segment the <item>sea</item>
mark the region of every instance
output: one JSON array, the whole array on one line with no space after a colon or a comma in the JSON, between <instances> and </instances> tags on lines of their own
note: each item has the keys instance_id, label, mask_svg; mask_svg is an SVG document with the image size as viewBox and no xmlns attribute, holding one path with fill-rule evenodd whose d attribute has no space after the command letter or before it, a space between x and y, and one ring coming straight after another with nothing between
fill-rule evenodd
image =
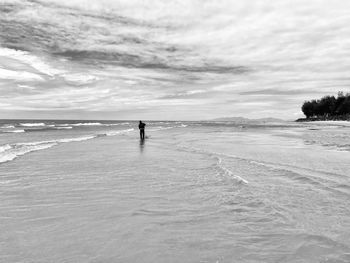
<instances>
[{"instance_id":1,"label":"sea","mask_svg":"<svg viewBox=\"0 0 350 263\"><path fill-rule=\"evenodd\" d=\"M34 120L0 120L0 262L8 263L17 262L35 263L60 262L84 263L121 262L125 263L150 262L247 262L350 263L350 125L346 122L313 122L307 123L285 122L229 122L202 121L194 122L172 121L146 121L146 140L139 140L138 121Z\"/></svg>"}]
</instances>

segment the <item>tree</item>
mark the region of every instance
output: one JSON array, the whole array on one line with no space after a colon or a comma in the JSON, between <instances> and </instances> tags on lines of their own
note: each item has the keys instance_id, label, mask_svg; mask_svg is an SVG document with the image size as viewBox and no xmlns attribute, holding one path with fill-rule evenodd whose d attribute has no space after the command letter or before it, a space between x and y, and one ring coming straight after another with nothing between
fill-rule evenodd
<instances>
[{"instance_id":1,"label":"tree","mask_svg":"<svg viewBox=\"0 0 350 263\"><path fill-rule=\"evenodd\" d=\"M307 118L315 118L313 117L319 118L340 117L345 115L350 114L350 95L348 92L345 96L343 92L338 92L337 99L333 96L325 96L317 100L305 101L302 107L302 111Z\"/></svg>"},{"instance_id":2,"label":"tree","mask_svg":"<svg viewBox=\"0 0 350 263\"><path fill-rule=\"evenodd\" d=\"M340 115L345 115L350 113L350 96L346 96L342 101L342 102L339 106L337 110L337 113Z\"/></svg>"},{"instance_id":3,"label":"tree","mask_svg":"<svg viewBox=\"0 0 350 263\"><path fill-rule=\"evenodd\" d=\"M308 101L305 101L302 107L302 110L304 114L307 118L309 118L313 116L313 107L312 102Z\"/></svg>"}]
</instances>

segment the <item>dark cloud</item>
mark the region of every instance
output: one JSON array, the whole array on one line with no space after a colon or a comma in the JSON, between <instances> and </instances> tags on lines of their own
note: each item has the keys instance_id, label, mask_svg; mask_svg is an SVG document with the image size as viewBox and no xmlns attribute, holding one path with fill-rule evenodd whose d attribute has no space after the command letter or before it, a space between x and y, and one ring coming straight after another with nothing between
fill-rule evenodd
<instances>
[{"instance_id":1,"label":"dark cloud","mask_svg":"<svg viewBox=\"0 0 350 263\"><path fill-rule=\"evenodd\" d=\"M147 69L173 71L183 72L204 73L229 74L242 74L250 72L249 68L242 66L216 65L211 65L207 63L195 66L189 65L175 65L165 61L161 61L160 57L155 56L149 57L143 56L136 54L109 51L95 50L64 50L66 51L53 52L53 55L63 57L71 60L89 64L93 63L97 64L102 63L121 66L123 67Z\"/></svg>"},{"instance_id":2,"label":"dark cloud","mask_svg":"<svg viewBox=\"0 0 350 263\"><path fill-rule=\"evenodd\" d=\"M47 49L54 42L54 38L48 34L48 30L35 26L30 25L26 22L15 21L2 19L0 17L0 36L1 46L18 50L29 51L42 51Z\"/></svg>"},{"instance_id":3,"label":"dark cloud","mask_svg":"<svg viewBox=\"0 0 350 263\"><path fill-rule=\"evenodd\" d=\"M63 5L57 3L44 1L34 0L23 1L34 4L38 7L44 7L48 9L53 9L67 16L78 17L82 19L92 19L98 21L104 21L108 23L112 26L116 25L120 25L136 27L155 28L161 28L168 29L173 28L167 25L161 25L153 23L148 22L145 20L139 20L125 16L119 15L115 12L106 11L102 12L101 11L97 12L90 11L79 8L78 7ZM110 10L109 8L106 10ZM33 8L33 6L30 7Z\"/></svg>"},{"instance_id":4,"label":"dark cloud","mask_svg":"<svg viewBox=\"0 0 350 263\"><path fill-rule=\"evenodd\" d=\"M72 61L89 65L116 65L121 67L167 71L174 72L229 74L241 74L249 72L249 68L242 66L223 64L219 62L196 60L195 64L186 62L185 58L193 55L191 49L151 40L131 32L130 28L139 26L152 28L151 24L138 21L113 14L94 14L74 8L63 7L57 4L38 1L29 1L33 6L24 1L21 5L5 4L0 12L8 14L0 17L0 34L1 46L13 49L39 53L43 52L54 57L61 57ZM27 9L33 9L42 10L38 13L51 12L54 8L54 13L63 19L70 20L69 15L74 17L69 27L65 24L60 25L57 17L51 21L33 18L27 19L8 13L15 13ZM106 27L106 23L104 27L94 25L94 20L105 22L113 27L113 23L130 26L124 34ZM88 40L90 32L92 37L96 33L102 36L92 42ZM118 51L118 49L124 50L126 46L131 51Z\"/></svg>"}]
</instances>

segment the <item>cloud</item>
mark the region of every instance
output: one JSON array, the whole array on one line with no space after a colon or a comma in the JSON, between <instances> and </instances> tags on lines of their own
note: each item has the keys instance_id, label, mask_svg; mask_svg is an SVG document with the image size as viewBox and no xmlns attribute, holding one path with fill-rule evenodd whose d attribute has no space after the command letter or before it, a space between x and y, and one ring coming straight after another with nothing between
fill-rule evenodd
<instances>
[{"instance_id":1,"label":"cloud","mask_svg":"<svg viewBox=\"0 0 350 263\"><path fill-rule=\"evenodd\" d=\"M98 77L90 75L76 73L74 74L65 74L61 75L65 80L68 83L74 85L86 85L94 83L100 80Z\"/></svg>"},{"instance_id":2,"label":"cloud","mask_svg":"<svg viewBox=\"0 0 350 263\"><path fill-rule=\"evenodd\" d=\"M59 70L50 66L37 56L30 55L29 52L0 47L0 56L1 60L0 61L0 65L3 64L2 67L7 66L5 67L11 68L11 64L16 70L16 65L18 69L18 64L21 63L21 64L25 64L29 67L33 69L30 69L39 73L39 74L43 74L51 77L57 74L63 73L64 71L63 70ZM5 62L6 64L5 66L2 62Z\"/></svg>"},{"instance_id":3,"label":"cloud","mask_svg":"<svg viewBox=\"0 0 350 263\"><path fill-rule=\"evenodd\" d=\"M42 81L43 79L38 75L28 72L26 72L14 71L0 68L0 79L12 79L22 81Z\"/></svg>"},{"instance_id":4,"label":"cloud","mask_svg":"<svg viewBox=\"0 0 350 263\"><path fill-rule=\"evenodd\" d=\"M240 115L259 117L257 112L268 113L276 117L289 118L289 114L294 114L304 100L328 94L334 94L339 90L347 90L350 83L347 73L350 63L350 51L348 47L350 40L350 15L347 11L350 3L342 0L336 0L331 3L324 0L283 0L279 1L257 0L238 1L226 0L215 1L203 0L116 0L91 0L88 5L82 0L0 0L0 103L6 104L7 111L25 109L29 118L32 110L33 116L40 110L58 109L72 115L77 111L89 113L90 108L104 116L106 111L114 118L141 115L149 118L166 117L179 119L184 118L201 118Z\"/></svg>"}]
</instances>

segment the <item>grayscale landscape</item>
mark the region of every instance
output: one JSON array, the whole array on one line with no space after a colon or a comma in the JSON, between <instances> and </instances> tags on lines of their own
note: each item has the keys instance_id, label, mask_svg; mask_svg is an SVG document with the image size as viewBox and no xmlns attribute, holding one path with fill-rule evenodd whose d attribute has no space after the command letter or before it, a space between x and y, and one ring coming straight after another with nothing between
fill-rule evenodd
<instances>
[{"instance_id":1,"label":"grayscale landscape","mask_svg":"<svg viewBox=\"0 0 350 263\"><path fill-rule=\"evenodd\" d=\"M165 262L248 263L350 263L350 255L350 65L350 4L343 0L328 1L208 0L0 0L0 263L100 263L104 262L143 263Z\"/></svg>"}]
</instances>

